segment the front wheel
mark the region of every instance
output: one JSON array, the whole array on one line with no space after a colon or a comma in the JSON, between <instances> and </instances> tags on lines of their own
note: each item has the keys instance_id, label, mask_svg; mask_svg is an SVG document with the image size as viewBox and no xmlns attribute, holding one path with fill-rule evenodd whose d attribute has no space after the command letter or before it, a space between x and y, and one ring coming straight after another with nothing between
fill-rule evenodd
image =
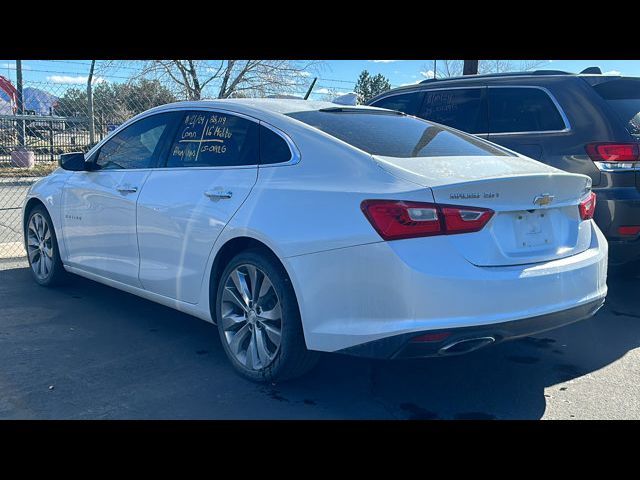
<instances>
[{"instance_id":1,"label":"front wheel","mask_svg":"<svg viewBox=\"0 0 640 480\"><path fill-rule=\"evenodd\" d=\"M28 260L33 278L40 285L49 287L60 283L67 277L60 257L56 234L50 217L47 211L44 207L39 205L33 208L29 214L25 229L25 240Z\"/></svg>"},{"instance_id":2,"label":"front wheel","mask_svg":"<svg viewBox=\"0 0 640 480\"><path fill-rule=\"evenodd\" d=\"M303 375L317 364L319 353L306 350L300 316L295 295L289 279L281 264L275 259L258 250L250 250L239 254L230 261L221 276L217 289L216 314L218 330L225 353L238 373L253 381L263 382L289 379Z\"/></svg>"}]
</instances>

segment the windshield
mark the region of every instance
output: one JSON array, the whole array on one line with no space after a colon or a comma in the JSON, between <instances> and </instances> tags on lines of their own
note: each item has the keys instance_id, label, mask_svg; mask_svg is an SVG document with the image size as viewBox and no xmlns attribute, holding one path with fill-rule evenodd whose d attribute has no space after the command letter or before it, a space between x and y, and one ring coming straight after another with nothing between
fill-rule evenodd
<instances>
[{"instance_id":1,"label":"windshield","mask_svg":"<svg viewBox=\"0 0 640 480\"><path fill-rule=\"evenodd\" d=\"M400 115L396 112L378 111L374 112L347 110L333 110L331 111L308 111L289 113L288 116L308 124L372 155L406 158L418 157L465 156L506 156L511 155L500 148L478 138L452 130L446 127L409 116Z\"/></svg>"},{"instance_id":2,"label":"windshield","mask_svg":"<svg viewBox=\"0 0 640 480\"><path fill-rule=\"evenodd\" d=\"M618 80L611 81L594 86L594 88L599 95L606 100L623 122L630 134L637 138L640 138L640 79L623 78Z\"/></svg>"}]
</instances>

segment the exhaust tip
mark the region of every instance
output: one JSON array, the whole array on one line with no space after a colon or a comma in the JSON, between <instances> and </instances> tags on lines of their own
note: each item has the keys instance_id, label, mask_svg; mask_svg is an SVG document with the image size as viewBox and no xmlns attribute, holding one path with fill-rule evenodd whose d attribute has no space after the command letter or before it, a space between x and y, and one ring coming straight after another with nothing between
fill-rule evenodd
<instances>
[{"instance_id":1,"label":"exhaust tip","mask_svg":"<svg viewBox=\"0 0 640 480\"><path fill-rule=\"evenodd\" d=\"M438 352L441 355L455 355L467 353L474 351L489 345L495 342L495 338L490 336L479 337L460 340L450 343L442 347Z\"/></svg>"}]
</instances>

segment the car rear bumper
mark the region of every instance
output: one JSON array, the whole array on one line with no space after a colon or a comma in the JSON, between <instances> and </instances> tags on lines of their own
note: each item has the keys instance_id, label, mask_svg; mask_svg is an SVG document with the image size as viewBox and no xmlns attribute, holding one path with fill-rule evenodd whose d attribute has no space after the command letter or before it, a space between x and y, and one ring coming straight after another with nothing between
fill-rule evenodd
<instances>
[{"instance_id":1,"label":"car rear bumper","mask_svg":"<svg viewBox=\"0 0 640 480\"><path fill-rule=\"evenodd\" d=\"M312 350L335 352L382 339L408 334L415 335L421 332L446 331L471 327L492 330L493 326L562 312L602 301L607 293L606 279L608 246L602 232L592 223L591 247L579 254L547 262L523 265L494 267L477 267L463 258L446 236L429 237L368 244L285 258L283 262L289 274L298 300L307 347Z\"/></svg>"},{"instance_id":2,"label":"car rear bumper","mask_svg":"<svg viewBox=\"0 0 640 480\"><path fill-rule=\"evenodd\" d=\"M605 299L601 298L582 305L558 312L524 319L481 326L464 327L450 330L432 330L394 336L354 346L337 352L357 356L386 359L397 358L415 358L445 356L467 353L489 345L536 334L564 326L591 317L603 306ZM422 341L414 341L422 337Z\"/></svg>"}]
</instances>

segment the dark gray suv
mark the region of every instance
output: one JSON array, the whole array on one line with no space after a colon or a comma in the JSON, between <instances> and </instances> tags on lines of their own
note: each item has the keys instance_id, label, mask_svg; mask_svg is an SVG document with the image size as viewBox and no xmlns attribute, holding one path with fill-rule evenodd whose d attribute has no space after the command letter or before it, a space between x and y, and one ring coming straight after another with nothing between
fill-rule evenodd
<instances>
[{"instance_id":1,"label":"dark gray suv","mask_svg":"<svg viewBox=\"0 0 640 480\"><path fill-rule=\"evenodd\" d=\"M595 221L609 240L611 264L620 264L640 259L640 78L589 74L574 74L556 71L530 72L470 76L425 81L419 84L388 91L370 100L369 105L397 110L472 133L525 155L564 170L590 175L597 198Z\"/></svg>"}]
</instances>

